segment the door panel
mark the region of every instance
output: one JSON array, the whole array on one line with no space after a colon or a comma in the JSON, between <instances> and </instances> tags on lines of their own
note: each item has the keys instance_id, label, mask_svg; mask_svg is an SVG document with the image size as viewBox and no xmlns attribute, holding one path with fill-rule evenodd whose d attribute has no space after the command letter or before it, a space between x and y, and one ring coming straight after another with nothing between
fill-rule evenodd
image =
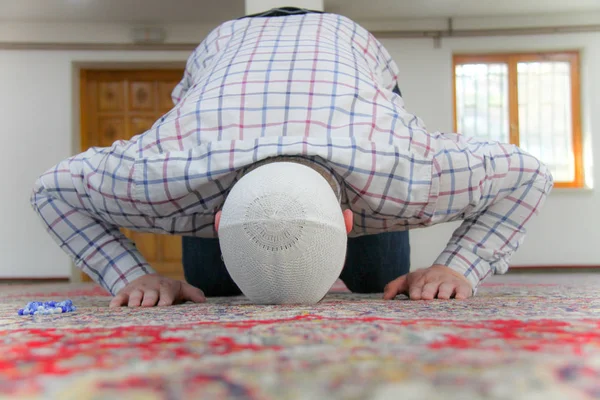
<instances>
[{"instance_id":1,"label":"door panel","mask_svg":"<svg viewBox=\"0 0 600 400\"><path fill-rule=\"evenodd\" d=\"M132 136L145 132L147 130L154 124L155 120L154 118L146 117L129 117L129 124L128 129Z\"/></svg>"},{"instance_id":2,"label":"door panel","mask_svg":"<svg viewBox=\"0 0 600 400\"><path fill-rule=\"evenodd\" d=\"M161 243L163 256L166 261L173 262L179 262L182 257L182 247L180 244L180 238L173 236L169 236L164 238Z\"/></svg>"},{"instance_id":3,"label":"door panel","mask_svg":"<svg viewBox=\"0 0 600 400\"><path fill-rule=\"evenodd\" d=\"M115 141L121 139L126 138L127 134L126 135L125 125L124 121L122 117L98 117L97 121L98 125L98 143L93 146L107 147L111 146Z\"/></svg>"},{"instance_id":4,"label":"door panel","mask_svg":"<svg viewBox=\"0 0 600 400\"><path fill-rule=\"evenodd\" d=\"M172 106L172 102L171 93L173 89L172 85L168 82L158 82L158 103L159 101L158 107L164 109L170 109Z\"/></svg>"},{"instance_id":5,"label":"door panel","mask_svg":"<svg viewBox=\"0 0 600 400\"><path fill-rule=\"evenodd\" d=\"M156 107L156 94L154 88L156 82L131 82L129 85L129 99L130 101L129 106L132 111L153 111Z\"/></svg>"},{"instance_id":6,"label":"door panel","mask_svg":"<svg viewBox=\"0 0 600 400\"><path fill-rule=\"evenodd\" d=\"M98 111L111 111L122 112L124 105L123 99L124 95L123 90L123 82L98 82Z\"/></svg>"},{"instance_id":7,"label":"door panel","mask_svg":"<svg viewBox=\"0 0 600 400\"><path fill-rule=\"evenodd\" d=\"M149 129L158 119L172 108L171 92L183 75L183 70L83 70L81 74L81 134L82 152L93 146L108 147L118 140L126 140ZM125 235L131 239L148 262L158 273L177 279L183 279L181 237L134 232L122 228ZM90 280L84 273L84 280Z\"/></svg>"}]
</instances>

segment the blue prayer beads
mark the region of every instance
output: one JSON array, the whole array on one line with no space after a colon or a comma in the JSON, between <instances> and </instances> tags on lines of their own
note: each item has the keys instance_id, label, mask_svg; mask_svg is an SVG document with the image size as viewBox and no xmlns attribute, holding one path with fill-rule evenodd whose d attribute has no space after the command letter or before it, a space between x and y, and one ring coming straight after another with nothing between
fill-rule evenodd
<instances>
[{"instance_id":1,"label":"blue prayer beads","mask_svg":"<svg viewBox=\"0 0 600 400\"><path fill-rule=\"evenodd\" d=\"M18 309L18 315L37 315L41 314L46 315L53 314L57 314L76 311L77 308L75 307L70 299L60 302L51 301L45 302L30 302L22 309Z\"/></svg>"}]
</instances>

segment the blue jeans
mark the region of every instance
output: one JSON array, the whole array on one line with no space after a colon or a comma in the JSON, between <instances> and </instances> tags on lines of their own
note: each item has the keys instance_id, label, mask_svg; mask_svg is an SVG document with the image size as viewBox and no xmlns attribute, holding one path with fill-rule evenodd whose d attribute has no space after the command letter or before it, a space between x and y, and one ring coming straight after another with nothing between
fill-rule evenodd
<instances>
[{"instance_id":1,"label":"blue jeans","mask_svg":"<svg viewBox=\"0 0 600 400\"><path fill-rule=\"evenodd\" d=\"M341 274L340 278L353 293L380 293L388 282L400 276L408 273L410 268L410 248L408 231L402 232L391 232L354 238L349 238L345 265ZM218 239L183 237L183 264L185 277L188 283L199 288L208 296L234 296L242 294L240 290L231 278L221 258L221 252Z\"/></svg>"},{"instance_id":2,"label":"blue jeans","mask_svg":"<svg viewBox=\"0 0 600 400\"><path fill-rule=\"evenodd\" d=\"M346 260L340 278L353 293L377 293L382 292L385 285L390 281L409 272L410 268L410 248L408 231L377 234L349 239ZM185 277L190 284L203 290L206 296L233 296L242 294L240 290L231 278L221 258L221 253L218 239L207 239L188 237L183 237L183 265ZM286 7L247 17L283 17L287 15L314 12L290 7ZM394 92L401 96L400 88L396 85Z\"/></svg>"}]
</instances>

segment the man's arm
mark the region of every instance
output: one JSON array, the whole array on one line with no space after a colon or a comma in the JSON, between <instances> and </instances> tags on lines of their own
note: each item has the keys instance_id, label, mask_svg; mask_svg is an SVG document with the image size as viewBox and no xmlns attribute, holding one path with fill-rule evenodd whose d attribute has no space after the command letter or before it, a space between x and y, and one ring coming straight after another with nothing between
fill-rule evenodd
<instances>
[{"instance_id":1,"label":"man's arm","mask_svg":"<svg viewBox=\"0 0 600 400\"><path fill-rule=\"evenodd\" d=\"M90 200L83 189L83 173L76 173L76 164L83 164L82 156L77 156L62 162L39 178L34 187L31 199L32 206L40 217L48 232L59 245L73 260L75 264L99 284L114 295L129 283L140 277L154 272L128 238L123 235L117 227L101 220L88 211Z\"/></svg>"},{"instance_id":2,"label":"man's arm","mask_svg":"<svg viewBox=\"0 0 600 400\"><path fill-rule=\"evenodd\" d=\"M115 296L109 306L164 306L188 301L202 302L206 299L201 291L185 282L175 280L156 274L130 240L120 232L115 217L127 223L130 218L135 218L139 225L143 220L147 229L152 230L152 220L137 212L131 192L133 169L133 161L118 150L118 146L104 149L93 149L64 161L40 177L35 185L31 199L34 210L38 213L47 230L63 250L74 260L75 264L99 284ZM136 224L129 222L128 226Z\"/></svg>"},{"instance_id":3,"label":"man's arm","mask_svg":"<svg viewBox=\"0 0 600 400\"><path fill-rule=\"evenodd\" d=\"M507 272L510 256L518 249L525 235L525 226L539 210L552 187L552 176L545 166L532 156L511 145L480 143L454 135L441 135L447 140L446 149L439 154L434 165L439 186L437 207L431 223L438 223L463 218L464 222L453 234L446 248L430 268L417 270L391 281L384 289L384 299L392 299L398 294L407 294L412 300L447 299L452 298L465 299L475 292L479 284L492 274Z\"/></svg>"},{"instance_id":4,"label":"man's arm","mask_svg":"<svg viewBox=\"0 0 600 400\"><path fill-rule=\"evenodd\" d=\"M445 265L467 278L475 289L488 276L497 273L502 274L508 270L510 258L522 243L526 232L525 226L538 211L543 204L553 185L553 179L547 167L534 157L515 146L499 144L484 144L470 151L481 161L485 174L479 182L471 182L469 188L459 187L470 190L477 189L481 197L476 206L464 213L464 222L453 234L445 249L435 262L436 265ZM458 185L459 175L448 180L449 172L438 170L438 174L450 185ZM449 210L454 197L451 193L440 203ZM459 143L471 146L476 142L466 139L459 139ZM440 200L444 195L443 190L453 190L441 184ZM446 169L457 169L457 165L446 165Z\"/></svg>"}]
</instances>

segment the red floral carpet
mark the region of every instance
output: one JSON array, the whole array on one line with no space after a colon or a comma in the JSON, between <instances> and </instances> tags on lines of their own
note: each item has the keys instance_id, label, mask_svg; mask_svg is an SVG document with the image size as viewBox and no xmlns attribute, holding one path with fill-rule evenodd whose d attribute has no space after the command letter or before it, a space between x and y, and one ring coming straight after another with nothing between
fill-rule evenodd
<instances>
[{"instance_id":1,"label":"red floral carpet","mask_svg":"<svg viewBox=\"0 0 600 400\"><path fill-rule=\"evenodd\" d=\"M600 275L514 275L496 277L468 301L380 301L379 296L333 293L315 307L252 306L243 299L212 299L206 304L147 309L108 309L109 298L97 287L86 285L0 286L0 398L113 399L401 399L600 399ZM16 311L31 300L62 300L70 297L79 309L73 313L44 316L18 316Z\"/></svg>"}]
</instances>

